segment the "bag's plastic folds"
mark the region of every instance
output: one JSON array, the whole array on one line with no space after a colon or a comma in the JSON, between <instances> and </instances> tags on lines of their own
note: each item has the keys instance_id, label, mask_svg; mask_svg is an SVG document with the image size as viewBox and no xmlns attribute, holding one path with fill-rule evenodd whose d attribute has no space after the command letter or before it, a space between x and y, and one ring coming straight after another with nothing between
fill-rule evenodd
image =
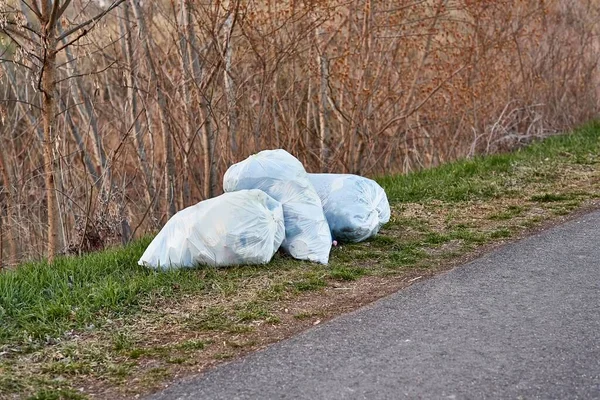
<instances>
[{"instance_id":1,"label":"bag's plastic folds","mask_svg":"<svg viewBox=\"0 0 600 400\"><path fill-rule=\"evenodd\" d=\"M268 263L280 246L285 236L282 204L261 190L242 190L229 193L204 201L180 211L171 218L147 248L138 263L148 267L164 269L180 267L193 267L201 264L219 266L242 264L261 264Z\"/></svg>"},{"instance_id":2,"label":"bag's plastic folds","mask_svg":"<svg viewBox=\"0 0 600 400\"><path fill-rule=\"evenodd\" d=\"M308 175L300 161L284 150L265 150L231 166L225 174L223 186L226 193L244 189L258 189L262 190L278 201L282 202L286 236L282 244L282 248L295 258L327 264L332 243L330 231L325 217L320 199L309 180Z\"/></svg>"},{"instance_id":3,"label":"bag's plastic folds","mask_svg":"<svg viewBox=\"0 0 600 400\"><path fill-rule=\"evenodd\" d=\"M344 174L308 174L310 181L316 190L321 200L325 215L334 239L349 242L359 242L377 234L381 226L388 222L390 218L390 207L384 189L373 180L356 175Z\"/></svg>"}]
</instances>

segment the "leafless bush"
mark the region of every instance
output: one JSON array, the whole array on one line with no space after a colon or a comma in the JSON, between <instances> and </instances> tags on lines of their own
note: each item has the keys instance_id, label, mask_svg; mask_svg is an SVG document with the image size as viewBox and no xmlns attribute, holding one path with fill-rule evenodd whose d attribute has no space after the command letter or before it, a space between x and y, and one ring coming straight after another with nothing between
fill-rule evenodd
<instances>
[{"instance_id":1,"label":"leafless bush","mask_svg":"<svg viewBox=\"0 0 600 400\"><path fill-rule=\"evenodd\" d=\"M369 175L409 171L476 154L503 151L570 128L598 115L599 6L594 2L549 1L519 2L504 0L350 0L311 1L239 0L202 2L183 0L143 2L127 0L88 28L83 34L56 54L56 136L52 143L55 190L58 206L58 237L74 251L92 250L129 238L128 223L136 235L159 228L174 211L220 192L222 174L229 164L264 148L285 148L299 157L310 171L350 172ZM13 36L15 31L26 36L38 28L25 1L12 1L3 6L0 28L2 119L0 138L2 245L13 259L43 256L48 235L43 229L48 223L44 154L43 95L37 84L42 72L25 39ZM114 3L73 0L55 29L58 36ZM102 211L114 204L113 214ZM11 37L26 47L16 47Z\"/></svg>"}]
</instances>

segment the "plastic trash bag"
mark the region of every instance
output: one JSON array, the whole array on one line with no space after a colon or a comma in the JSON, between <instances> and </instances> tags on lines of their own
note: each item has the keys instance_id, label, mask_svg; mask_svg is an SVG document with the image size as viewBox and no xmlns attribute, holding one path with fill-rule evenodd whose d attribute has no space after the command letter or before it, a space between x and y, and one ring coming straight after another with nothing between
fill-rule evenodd
<instances>
[{"instance_id":1,"label":"plastic trash bag","mask_svg":"<svg viewBox=\"0 0 600 400\"><path fill-rule=\"evenodd\" d=\"M359 242L377 234L381 226L388 222L390 218L390 209L387 197L383 188L373 180L356 175L346 174L309 174L309 179L315 188L322 202L324 211L331 231L332 237L336 240L351 242Z\"/></svg>"},{"instance_id":2,"label":"plastic trash bag","mask_svg":"<svg viewBox=\"0 0 600 400\"><path fill-rule=\"evenodd\" d=\"M244 190L238 192L225 194L196 204L178 212L169 220L147 248L137 264L150 267L164 269L180 267L192 267L202 264L216 266L224 266L242 264L263 264L269 262L282 243L285 233L282 204L259 190Z\"/></svg>"},{"instance_id":3,"label":"plastic trash bag","mask_svg":"<svg viewBox=\"0 0 600 400\"><path fill-rule=\"evenodd\" d=\"M260 189L282 203L286 235L281 247L294 258L327 264L332 243L330 232L323 211L320 199L308 179L308 175L300 161L284 150L265 150L231 166L225 174L223 186L225 192L231 192L242 189Z\"/></svg>"}]
</instances>

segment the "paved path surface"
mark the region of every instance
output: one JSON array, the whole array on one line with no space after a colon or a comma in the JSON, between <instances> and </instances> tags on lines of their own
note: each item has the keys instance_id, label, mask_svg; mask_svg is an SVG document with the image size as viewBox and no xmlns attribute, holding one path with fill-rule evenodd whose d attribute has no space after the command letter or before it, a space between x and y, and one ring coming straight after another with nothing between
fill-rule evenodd
<instances>
[{"instance_id":1,"label":"paved path surface","mask_svg":"<svg viewBox=\"0 0 600 400\"><path fill-rule=\"evenodd\" d=\"M506 246L471 263L413 286L378 302L235 362L216 368L201 376L172 386L151 399L404 399L600 399L600 212L594 212L540 234Z\"/></svg>"}]
</instances>

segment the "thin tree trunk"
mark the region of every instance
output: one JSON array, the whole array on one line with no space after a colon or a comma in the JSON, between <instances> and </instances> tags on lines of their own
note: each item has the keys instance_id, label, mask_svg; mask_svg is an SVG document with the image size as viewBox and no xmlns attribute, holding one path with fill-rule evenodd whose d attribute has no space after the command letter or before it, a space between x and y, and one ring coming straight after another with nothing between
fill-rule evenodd
<instances>
[{"instance_id":1,"label":"thin tree trunk","mask_svg":"<svg viewBox=\"0 0 600 400\"><path fill-rule=\"evenodd\" d=\"M218 167L217 158L215 153L216 149L216 136L213 130L210 136L208 136L209 156L209 171L208 175L209 189L209 197L213 197L219 192L218 183L217 169ZM204 120L209 121L210 116L208 112L208 107L202 109Z\"/></svg>"},{"instance_id":2,"label":"thin tree trunk","mask_svg":"<svg viewBox=\"0 0 600 400\"><path fill-rule=\"evenodd\" d=\"M16 242L13 229L12 221L14 221L12 208L15 203L15 192L9 172L6 166L4 151L4 147L0 145L0 171L3 181L3 185L7 193L7 207L6 218L9 222L8 224L3 221L2 224L3 229L6 225L7 238L9 250L8 265L13 266L17 264L18 255ZM0 264L0 269L2 269L3 262ZM0 218L4 218L1 215Z\"/></svg>"},{"instance_id":3,"label":"thin tree trunk","mask_svg":"<svg viewBox=\"0 0 600 400\"><path fill-rule=\"evenodd\" d=\"M310 145L309 139L311 127L312 115L312 95L313 97L312 88L312 81L309 77L307 85L306 108L305 122L304 137L303 139L305 147L308 148Z\"/></svg>"},{"instance_id":4,"label":"thin tree trunk","mask_svg":"<svg viewBox=\"0 0 600 400\"><path fill-rule=\"evenodd\" d=\"M138 26L143 46L144 54L150 75L151 82L156 84L156 89L158 108L164 151L164 197L166 209L166 215L168 219L176 213L175 201L175 183L174 179L175 171L172 137L168 127L168 118L166 110L167 105L167 101L156 70L151 50L152 40L146 28L144 17L139 4L139 0L130 0Z\"/></svg>"},{"instance_id":5,"label":"thin tree trunk","mask_svg":"<svg viewBox=\"0 0 600 400\"><path fill-rule=\"evenodd\" d=\"M180 58L183 80L181 84L182 88L184 112L185 114L185 140L183 145L182 174L182 206L187 208L191 203L190 172L189 155L194 132L194 123L196 119L192 110L190 91L190 81L193 76L190 66L190 53L187 32L191 18L188 4L189 0L180 0L181 25L183 29L179 33L179 41L181 54Z\"/></svg>"},{"instance_id":6,"label":"thin tree trunk","mask_svg":"<svg viewBox=\"0 0 600 400\"><path fill-rule=\"evenodd\" d=\"M127 88L127 101L128 105L127 110L130 123L133 123L133 139L139 165L145 180L144 191L145 196L150 208L150 214L155 215L154 208L155 189L152 170L147 159L147 155L144 143L142 128L138 116L137 92L136 71L136 66L134 60L129 4L125 2L120 9L121 17L120 29L122 37L123 49L127 64L125 71L125 76Z\"/></svg>"},{"instance_id":7,"label":"thin tree trunk","mask_svg":"<svg viewBox=\"0 0 600 400\"><path fill-rule=\"evenodd\" d=\"M47 233L47 255L49 263L53 262L59 246L58 203L56 195L55 182L56 159L54 155L55 133L56 125L55 121L56 111L55 86L56 66L56 39L53 25L49 23L52 4L47 0L42 0L42 35L44 48L43 67L41 74L41 86L43 94L43 125L44 135L43 152L47 207L48 226Z\"/></svg>"},{"instance_id":8,"label":"thin tree trunk","mask_svg":"<svg viewBox=\"0 0 600 400\"><path fill-rule=\"evenodd\" d=\"M362 56L363 62L359 85L358 86L357 101L356 108L362 115L357 113L352 119L356 125L353 131L356 143L352 148L357 150L351 167L354 173L361 174L362 159L364 150L364 132L366 121L367 105L365 104L371 96L369 89L369 79L371 75L370 70L372 68L371 61L372 57L371 48L372 34L371 30L372 8L372 4L371 0L366 0L364 6L363 13L362 38Z\"/></svg>"},{"instance_id":9,"label":"thin tree trunk","mask_svg":"<svg viewBox=\"0 0 600 400\"><path fill-rule=\"evenodd\" d=\"M200 61L199 48L191 19L187 25L187 39L189 52L189 59L191 60L196 99L200 109L200 113L202 120L202 148L204 172L204 194L205 198L213 197L218 191L217 182L217 163L214 154L216 138L215 133L212 126L209 108L209 103L206 97L200 90L203 73L203 68ZM190 1L185 1L186 12L191 15Z\"/></svg>"},{"instance_id":10,"label":"thin tree trunk","mask_svg":"<svg viewBox=\"0 0 600 400\"><path fill-rule=\"evenodd\" d=\"M317 49L317 56L316 58L318 66L320 87L319 85L318 100L319 130L320 164L322 172L326 172L329 156L330 133L329 124L329 117L328 90L329 68L329 63L325 52L325 48L321 49ZM317 46L320 39L320 29L316 28L315 33Z\"/></svg>"},{"instance_id":11,"label":"thin tree trunk","mask_svg":"<svg viewBox=\"0 0 600 400\"><path fill-rule=\"evenodd\" d=\"M238 147L237 144L237 135L238 119L236 105L236 90L232 75L232 56L233 50L231 37L234 25L236 9L230 13L225 22L224 27L226 34L224 42L225 53L224 60L225 58L224 82L225 92L227 100L227 123L229 134L230 148L234 158L237 154Z\"/></svg>"}]
</instances>

